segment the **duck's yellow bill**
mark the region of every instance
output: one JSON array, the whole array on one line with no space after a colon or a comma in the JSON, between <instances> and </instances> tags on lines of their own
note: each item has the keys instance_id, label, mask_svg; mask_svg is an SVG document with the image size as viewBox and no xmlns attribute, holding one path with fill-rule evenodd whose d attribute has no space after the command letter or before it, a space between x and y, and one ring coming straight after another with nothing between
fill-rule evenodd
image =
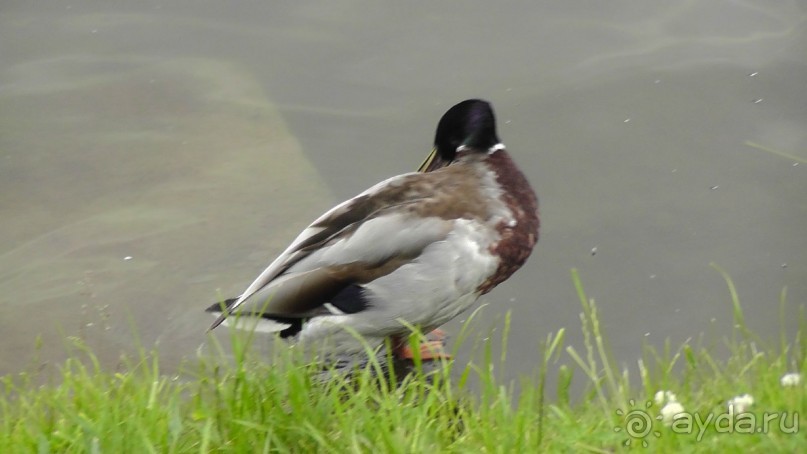
<instances>
[{"instance_id":1,"label":"duck's yellow bill","mask_svg":"<svg viewBox=\"0 0 807 454\"><path fill-rule=\"evenodd\" d=\"M419 167L417 171L423 173L429 172L446 166L451 162L445 160L441 158L436 148L433 148L427 157L422 163Z\"/></svg>"},{"instance_id":2,"label":"duck's yellow bill","mask_svg":"<svg viewBox=\"0 0 807 454\"><path fill-rule=\"evenodd\" d=\"M422 162L417 171L423 173L421 172L426 172L426 170L431 164L434 160L437 154L437 152L436 148L433 148L432 150L423 162Z\"/></svg>"}]
</instances>

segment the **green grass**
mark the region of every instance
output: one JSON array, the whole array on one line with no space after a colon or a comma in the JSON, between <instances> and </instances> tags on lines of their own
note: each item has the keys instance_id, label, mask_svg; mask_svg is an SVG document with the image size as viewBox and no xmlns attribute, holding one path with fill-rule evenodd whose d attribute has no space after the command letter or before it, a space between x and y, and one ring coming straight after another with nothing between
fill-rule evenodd
<instances>
[{"instance_id":1,"label":"green grass","mask_svg":"<svg viewBox=\"0 0 807 454\"><path fill-rule=\"evenodd\" d=\"M498 377L505 361L508 320L504 321L501 352L494 352L490 342L481 343L482 361L469 364L448 363L428 373L418 369L406 376L389 376L377 359L350 374L325 371L331 378L324 381L322 367L303 361L294 349L276 348L268 361L250 352L250 337L233 336L232 354L196 360L182 378L161 374L157 352L143 352L114 371L105 370L80 340L73 339L73 355L61 367L54 383L44 385L35 371L0 378L0 452L178 453L217 452L499 452L608 452L647 448L664 452L696 451L797 452L805 445L805 435L792 432L794 412L806 416L805 384L782 388L780 378L787 372L805 373L804 315L795 339L782 338L776 345L765 346L746 326L734 285L720 269L727 281L736 330L726 342L731 354L723 361L699 345L690 343L658 351L648 347L632 375L614 364L598 320L597 305L586 296L576 272L572 273L582 307L583 352L564 346L564 329L548 334L542 343L544 359L534 376L522 379L517 399L514 385ZM789 412L784 429L775 420L764 434L720 433L726 429L692 427L689 434L683 418L670 427L658 419L661 405L647 405L659 389L673 391L686 411L703 418L727 413L726 400L741 394L752 394L755 401L748 414L736 416L734 428L743 432L752 414L760 428L764 414ZM548 374L557 374L557 395L544 396ZM581 396L570 396L573 380L587 385Z\"/></svg>"}]
</instances>

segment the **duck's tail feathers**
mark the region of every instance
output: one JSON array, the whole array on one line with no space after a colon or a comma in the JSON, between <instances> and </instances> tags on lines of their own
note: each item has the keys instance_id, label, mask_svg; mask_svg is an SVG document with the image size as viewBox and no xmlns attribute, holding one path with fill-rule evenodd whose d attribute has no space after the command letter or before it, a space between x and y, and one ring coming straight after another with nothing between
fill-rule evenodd
<instances>
[{"instance_id":1,"label":"duck's tail feathers","mask_svg":"<svg viewBox=\"0 0 807 454\"><path fill-rule=\"evenodd\" d=\"M241 312L237 311L233 314L227 314L226 317L222 317L235 302L238 298L232 298L216 303L205 309L205 311L214 315L218 319L213 327L217 326L221 324L230 328L242 330L266 333L279 333L282 338L284 338L296 335L302 329L303 319L299 318L278 317L263 313L251 312Z\"/></svg>"}]
</instances>

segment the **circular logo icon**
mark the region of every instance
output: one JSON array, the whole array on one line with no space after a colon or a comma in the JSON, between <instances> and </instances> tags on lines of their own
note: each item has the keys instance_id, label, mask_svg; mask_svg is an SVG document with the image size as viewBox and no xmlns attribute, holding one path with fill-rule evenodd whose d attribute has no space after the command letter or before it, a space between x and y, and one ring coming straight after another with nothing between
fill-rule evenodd
<instances>
[{"instance_id":1,"label":"circular logo icon","mask_svg":"<svg viewBox=\"0 0 807 454\"><path fill-rule=\"evenodd\" d=\"M658 439L662 434L658 431L654 430L654 418L646 411L653 405L652 401L647 401L644 408L636 408L635 402L632 398L629 402L631 409L627 412L620 409L616 409L616 415L622 417L622 424L613 428L615 432L624 432L628 437L623 441L624 446L630 446L634 440L641 440L642 447L648 447L647 437L652 434Z\"/></svg>"}]
</instances>

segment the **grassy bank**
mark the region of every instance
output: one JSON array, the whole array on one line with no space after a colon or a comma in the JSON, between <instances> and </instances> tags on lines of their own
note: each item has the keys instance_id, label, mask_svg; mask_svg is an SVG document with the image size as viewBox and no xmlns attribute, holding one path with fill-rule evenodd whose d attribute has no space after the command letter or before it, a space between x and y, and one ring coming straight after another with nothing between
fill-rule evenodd
<instances>
[{"instance_id":1,"label":"grassy bank","mask_svg":"<svg viewBox=\"0 0 807 454\"><path fill-rule=\"evenodd\" d=\"M804 316L796 339L783 339L776 345L766 346L746 328L740 303L729 279L736 330L727 343L732 355L721 361L701 347L688 344L661 353L648 348L632 376L611 361L598 321L596 304L587 298L576 274L572 275L582 303L582 328L587 343L583 352L564 346L564 330L546 336L543 366L535 376L524 379L515 400L512 386L496 377L501 360L487 344L482 364L448 364L432 372L390 377L376 360L351 374L332 372L326 381L321 368L300 361L293 349L277 349L270 365L250 353L247 339L234 339L233 356L227 360L205 359L193 364L183 379L161 375L158 354L144 352L115 371L104 370L80 341L75 340L75 355L61 366L57 384L41 386L35 372L3 377L0 383L0 452L180 453L190 452L421 452L429 450L464 452L608 452L644 448L660 451L704 451L727 450L797 452L807 443L807 436L799 432L800 416L807 416L807 399L801 375L805 373ZM543 395L547 370L557 371L560 364L557 395ZM570 382L583 378L588 386L581 399L569 399ZM480 384L471 391L468 382L471 377ZM726 403L736 397L731 413Z\"/></svg>"}]
</instances>

